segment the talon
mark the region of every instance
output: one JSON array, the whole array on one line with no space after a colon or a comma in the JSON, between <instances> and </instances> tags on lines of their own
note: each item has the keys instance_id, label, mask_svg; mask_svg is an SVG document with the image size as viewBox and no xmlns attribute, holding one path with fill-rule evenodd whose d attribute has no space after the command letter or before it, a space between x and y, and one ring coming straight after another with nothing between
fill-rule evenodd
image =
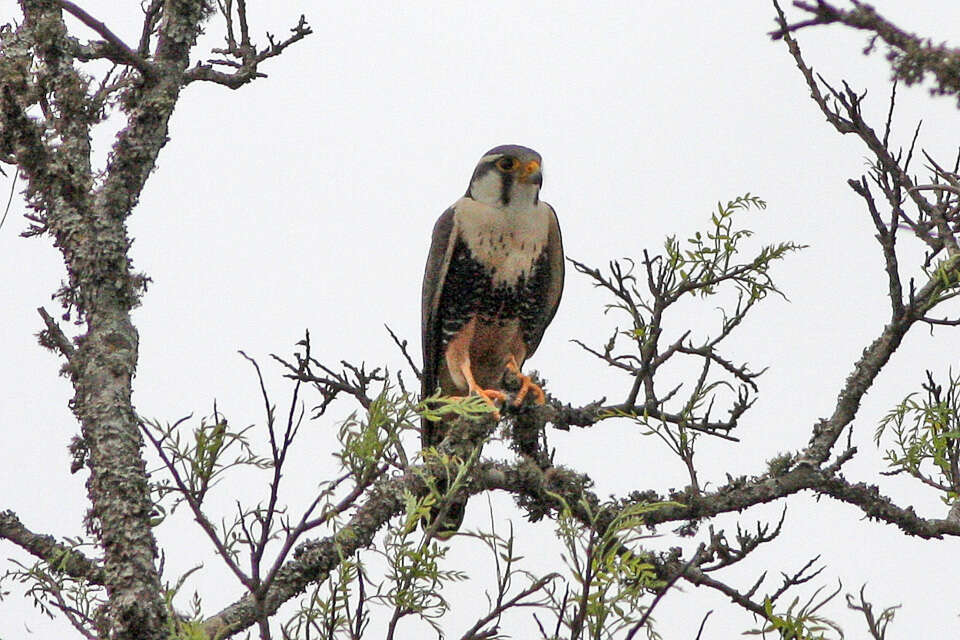
<instances>
[{"instance_id":1,"label":"talon","mask_svg":"<svg viewBox=\"0 0 960 640\"><path fill-rule=\"evenodd\" d=\"M531 378L522 373L516 363L515 359L511 357L505 367L517 377L521 383L521 387L512 403L514 407L520 407L528 392L532 391L535 397L535 403L541 405L545 404L545 394L540 386L533 382Z\"/></svg>"},{"instance_id":2,"label":"talon","mask_svg":"<svg viewBox=\"0 0 960 640\"><path fill-rule=\"evenodd\" d=\"M485 400L494 410L492 414L496 421L500 421L500 414L495 402L504 402L506 399L506 395L501 391L494 389L483 389L478 386L474 387L471 387L471 391L475 393Z\"/></svg>"}]
</instances>

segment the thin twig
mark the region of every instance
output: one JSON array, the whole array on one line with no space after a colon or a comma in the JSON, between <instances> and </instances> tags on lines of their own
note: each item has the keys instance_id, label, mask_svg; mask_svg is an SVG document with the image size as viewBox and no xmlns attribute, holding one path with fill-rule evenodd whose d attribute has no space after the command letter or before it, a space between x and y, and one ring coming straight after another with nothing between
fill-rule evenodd
<instances>
[{"instance_id":1,"label":"thin twig","mask_svg":"<svg viewBox=\"0 0 960 640\"><path fill-rule=\"evenodd\" d=\"M401 341L391 328L385 324L386 329L394 342L398 347L416 376L418 380L422 378L421 370L417 367L412 358L409 354L407 348L409 342L405 339Z\"/></svg>"},{"instance_id":2,"label":"thin twig","mask_svg":"<svg viewBox=\"0 0 960 640\"><path fill-rule=\"evenodd\" d=\"M141 72L146 78L152 79L156 77L157 72L153 65L127 45L103 23L69 0L54 0L65 10L104 38L119 54L119 62L132 66Z\"/></svg>"},{"instance_id":3,"label":"thin twig","mask_svg":"<svg viewBox=\"0 0 960 640\"><path fill-rule=\"evenodd\" d=\"M632 640L636 634L647 622L654 609L665 595L684 574L689 568L698 563L700 557L705 547L702 542L697 550L687 563L670 579L664 587L659 590L656 596L637 623L631 629L624 640Z\"/></svg>"},{"instance_id":4,"label":"thin twig","mask_svg":"<svg viewBox=\"0 0 960 640\"><path fill-rule=\"evenodd\" d=\"M10 209L15 191L17 180L19 176L19 166L17 166L12 179L10 193L4 211L2 218L0 218L0 228L2 228Z\"/></svg>"}]
</instances>

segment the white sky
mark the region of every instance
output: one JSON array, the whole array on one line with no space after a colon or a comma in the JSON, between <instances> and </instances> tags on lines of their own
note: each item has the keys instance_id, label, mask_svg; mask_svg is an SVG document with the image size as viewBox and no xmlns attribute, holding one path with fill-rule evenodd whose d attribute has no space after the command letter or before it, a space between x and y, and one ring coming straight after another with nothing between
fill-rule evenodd
<instances>
[{"instance_id":1,"label":"white sky","mask_svg":"<svg viewBox=\"0 0 960 640\"><path fill-rule=\"evenodd\" d=\"M236 350L258 357L281 408L288 396L268 353L287 355L309 327L317 358L402 367L402 360L383 328L385 322L418 349L420 280L433 222L464 190L476 161L490 146L517 142L541 151L546 169L542 197L558 210L568 255L592 265L661 248L664 236L701 230L715 204L749 191L767 199L768 211L748 217L757 245L791 239L811 246L773 272L790 302L769 298L728 343L729 358L771 368L762 378L760 400L743 421L740 444L703 441L700 451L701 480L715 487L731 476L759 474L775 453L802 448L816 419L829 415L839 388L863 348L879 333L888 315L882 259L868 215L845 181L864 173L866 151L851 135L842 140L823 120L783 44L769 41L774 9L766 3L628 2L282 3L251 7L254 32L283 35L303 11L316 33L264 67L269 76L235 93L213 84L188 86L174 115L168 144L130 222L135 267L154 279L135 318L142 338L134 402L142 415L163 420L210 414L214 398L234 424L263 423L254 374ZM57 315L50 298L64 272L49 239L21 240L23 205L16 198L0 237L5 339L0 345L0 424L8 435L0 452L1 508L14 510L29 528L63 537L79 534L86 503L85 473L70 476L67 444L79 430L66 405L72 393L55 357L35 345L41 304ZM827 567L814 586L843 581L846 592L866 588L877 607L903 602L892 631L896 637L939 637L956 628L958 594L952 557L956 543L907 539L889 525L868 522L853 508L803 495L791 498L782 538L721 577L744 590L762 570L793 572L817 553ZM600 315L606 299L570 269L560 310L531 365L549 379L549 392L575 405L601 397L622 400L629 384L569 341L603 344L618 319ZM944 505L905 480L880 478L882 454L871 441L877 418L920 383L925 367L943 376L956 359L956 331L916 328L891 361L864 403L853 433L861 454L846 467L848 479L880 483L883 491L928 517L944 517ZM592 429L550 434L560 462L593 476L599 496L649 488L661 491L687 483L681 463L631 425L604 423ZM834 26L800 33L808 62L828 79L870 91L864 108L875 128L882 128L889 93L883 53L862 57L865 35ZM159 528L168 579L205 562L185 590L199 589L208 615L236 599L242 591L218 566L208 542L188 518L177 516ZM755 623L716 595L688 587L667 597L654 616L665 639L693 638L706 609L715 609L704 638L733 637ZM921 146L948 164L957 147L957 111L951 98L930 99L924 88L901 89L893 139L904 146L922 116ZM305 428L285 485L294 511L333 470L332 436L350 408L343 404ZM957 44L960 5L950 2L877 2L879 11L907 30ZM498 498L498 529L512 516L533 570L559 565L550 526L529 527L508 499ZM64 632L16 595L0 604L0 638L51 637ZM457 605L446 632L456 638L485 610L476 593L490 584L473 583L450 592ZM129 42L139 33L138 2L123 11L102 0L81 3ZM672 330L716 327L715 303L709 300L669 319ZM214 501L228 513L235 498L251 502L263 495L258 482L247 478L224 486ZM777 516L784 502L716 521L731 530ZM477 547L455 538L450 567L475 570ZM864 627L837 599L826 612L857 638ZM535 628L527 611L505 630L531 638ZM482 525L485 509L480 499L471 505L467 526ZM678 545L667 527L651 547ZM24 557L8 543L2 557ZM104 155L110 131L96 138Z\"/></svg>"}]
</instances>

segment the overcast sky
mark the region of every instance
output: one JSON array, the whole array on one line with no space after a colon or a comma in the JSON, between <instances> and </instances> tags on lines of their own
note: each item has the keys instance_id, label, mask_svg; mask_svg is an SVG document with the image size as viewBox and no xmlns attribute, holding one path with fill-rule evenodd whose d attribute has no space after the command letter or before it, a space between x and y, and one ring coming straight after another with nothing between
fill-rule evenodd
<instances>
[{"instance_id":1,"label":"overcast sky","mask_svg":"<svg viewBox=\"0 0 960 640\"><path fill-rule=\"evenodd\" d=\"M729 358L771 368L760 381L760 399L741 424L739 444L704 440L700 449L701 480L714 488L731 476L762 474L767 458L803 447L816 420L831 413L837 392L863 348L880 332L888 315L882 259L872 222L845 181L866 171L866 151L853 137L842 138L824 122L783 44L769 41L774 12L766 2L488 2L251 3L253 31L283 34L304 12L315 34L263 68L270 75L239 91L198 84L186 88L172 121L169 141L130 221L134 266L153 279L135 319L142 337L134 403L142 415L164 421L210 414L214 400L235 425L263 423L253 372L236 350L260 359L281 407L287 390L268 354L288 355L308 328L318 359L404 367L383 325L418 345L421 277L433 221L464 192L475 163L488 148L508 142L531 146L544 156L543 198L558 210L567 256L594 265L659 249L668 233L685 237L704 227L715 204L748 192L764 197L769 208L745 219L757 233L751 247L790 239L810 246L775 269L774 278L790 300L768 298L728 343ZM0 455L1 508L14 510L29 528L62 538L79 534L86 504L85 473L70 476L67 444L79 430L66 405L72 392L55 356L37 346L38 306L57 311L50 298L64 274L60 258L47 238L23 240L23 203L16 197L0 237L5 339L0 345L0 427L7 434ZM893 637L943 637L957 626L956 540L924 542L906 539L891 526L866 521L851 507L803 496L716 521L731 529L774 518L789 504L782 538L721 577L744 589L764 570L793 572L818 553L827 568L814 584L866 590L878 607L902 602ZM572 404L624 397L630 384L570 342L604 343L619 319L602 315L605 298L571 269L559 311L530 366L549 379L548 392ZM914 329L871 391L853 428L860 455L846 467L848 479L880 483L883 491L928 517L944 517L944 505L907 481L880 477L882 454L871 441L877 418L918 385L926 367L943 376L957 361L957 331ZM559 462L592 475L600 496L647 488L661 491L687 483L682 463L631 424L605 422L590 430L550 434ZM889 74L881 52L864 58L865 35L834 26L799 34L808 62L830 81L869 91L864 111L878 130L886 116ZM219 566L207 541L184 513L159 527L168 581L204 562L184 591L199 590L209 615L243 594ZM922 117L920 144L944 164L951 164L960 132L955 102L915 88L900 91L892 141L905 145ZM732 637L755 624L714 594L688 587L667 597L655 616L664 639L692 639L706 609L715 609L704 638ZM306 427L285 490L295 510L335 468L331 436L351 408L344 404ZM959 43L960 5L951 1L875 1L878 10L908 31ZM549 524L529 529L508 498L496 498L498 526L513 517L532 570L548 571L559 563ZM16 595L0 604L0 638L51 637L63 631ZM138 2L119 12L113 2L80 3L130 43L139 32ZM456 638L484 611L476 598L480 583L451 592L458 605L446 631ZM717 324L716 304L709 300L667 319L674 336L691 324L704 332ZM213 503L228 513L235 498L255 502L261 484L247 477L223 487ZM454 539L450 567L473 570L478 552L469 540ZM827 612L857 638L864 629L838 598ZM526 611L510 623L515 637L532 637L534 623ZM483 525L485 509L479 499L470 504L467 527ZM95 138L103 160L116 122ZM217 47L222 26L213 20L205 44ZM679 544L668 534L650 548ZM1 556L24 557L7 543ZM907 240L904 255L921 255Z\"/></svg>"}]
</instances>

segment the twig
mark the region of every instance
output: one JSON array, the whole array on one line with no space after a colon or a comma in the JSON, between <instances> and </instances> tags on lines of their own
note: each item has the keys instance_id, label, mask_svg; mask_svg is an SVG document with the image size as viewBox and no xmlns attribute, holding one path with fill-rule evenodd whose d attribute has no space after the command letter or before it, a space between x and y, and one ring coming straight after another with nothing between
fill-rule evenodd
<instances>
[{"instance_id":1,"label":"twig","mask_svg":"<svg viewBox=\"0 0 960 640\"><path fill-rule=\"evenodd\" d=\"M401 351L402 354L415 374L418 380L422 378L421 370L417 367L412 358L409 354L407 348L409 342L405 339L401 341L391 328L385 324L384 326L395 343Z\"/></svg>"},{"instance_id":2,"label":"twig","mask_svg":"<svg viewBox=\"0 0 960 640\"><path fill-rule=\"evenodd\" d=\"M713 612L712 608L705 614L702 620L695 640L700 640L705 627L705 625L708 619Z\"/></svg>"},{"instance_id":3,"label":"twig","mask_svg":"<svg viewBox=\"0 0 960 640\"><path fill-rule=\"evenodd\" d=\"M280 55L285 49L313 33L312 28L307 24L305 16L301 15L297 24L291 29L292 35L282 42L275 42L272 36L268 34L269 46L259 53L251 44L243 45L243 35L240 44L231 45L225 50L215 50L215 52L227 54L242 59L242 64L229 60L208 60L205 64L200 63L183 73L184 83L199 81L212 82L233 89L237 89L258 77L266 77L258 70L259 64L270 58ZM236 68L236 72L230 73L219 72L212 68L212 64L222 64Z\"/></svg>"},{"instance_id":4,"label":"twig","mask_svg":"<svg viewBox=\"0 0 960 640\"><path fill-rule=\"evenodd\" d=\"M154 66L127 45L103 23L69 0L54 0L65 10L104 38L107 42L111 44L119 55L118 61L136 68L144 77L152 80L156 77L157 71Z\"/></svg>"},{"instance_id":5,"label":"twig","mask_svg":"<svg viewBox=\"0 0 960 640\"><path fill-rule=\"evenodd\" d=\"M535 606L531 603L523 603L522 600L542 589L548 584L560 575L552 573L535 581L525 589L509 600L499 604L495 607L487 614L481 618L469 629L462 635L461 640L470 640L478 637L477 635L484 626L501 615L507 610L515 607L524 606Z\"/></svg>"},{"instance_id":6,"label":"twig","mask_svg":"<svg viewBox=\"0 0 960 640\"><path fill-rule=\"evenodd\" d=\"M656 596L636 624L630 630L624 640L632 640L636 634L646 623L654 609L660 601L689 568L697 564L702 553L704 550L705 546L702 542L697 550L687 563L670 579L664 587L659 590Z\"/></svg>"},{"instance_id":7,"label":"twig","mask_svg":"<svg viewBox=\"0 0 960 640\"><path fill-rule=\"evenodd\" d=\"M752 600L732 587L718 580L713 579L694 566L686 567L684 572L680 574L685 580L697 586L706 586L720 592L727 596L735 603L753 613L766 619L766 613L762 605Z\"/></svg>"},{"instance_id":8,"label":"twig","mask_svg":"<svg viewBox=\"0 0 960 640\"><path fill-rule=\"evenodd\" d=\"M787 39L791 33L808 27L838 23L857 29L873 32L891 47L891 53L887 56L896 78L905 82L909 86L924 79L927 72L935 74L937 84L933 92L940 95L960 93L960 50L942 45L933 45L929 39L925 40L904 31L884 18L871 5L856 1L852 10L840 9L823 0L817 0L815 4L796 0L793 5L813 15L809 19L788 25L783 17L779 22L779 28L769 34L774 39ZM869 53L874 49L872 40L863 53Z\"/></svg>"},{"instance_id":9,"label":"twig","mask_svg":"<svg viewBox=\"0 0 960 640\"><path fill-rule=\"evenodd\" d=\"M167 455L163 448L163 443L155 437L146 424L141 421L139 425L142 431L150 441L180 492L184 497L192 512L196 521L213 544L218 554L243 586L252 592L256 590L256 584L239 566L230 551L221 539L214 526L203 511L194 494L184 481L175 464Z\"/></svg>"},{"instance_id":10,"label":"twig","mask_svg":"<svg viewBox=\"0 0 960 640\"><path fill-rule=\"evenodd\" d=\"M49 336L51 343L69 362L73 359L75 352L75 348L71 341L63 332L57 323L42 306L37 310L43 320L46 327L46 335Z\"/></svg>"},{"instance_id":11,"label":"twig","mask_svg":"<svg viewBox=\"0 0 960 640\"><path fill-rule=\"evenodd\" d=\"M888 278L888 296L891 302L892 316L895 320L902 316L904 311L902 285L899 274L898 263L895 245L896 235L896 227L888 229L881 217L869 188L866 176L861 176L860 181L848 180L848 184L866 203L878 233L876 237L881 245L885 261L885 268Z\"/></svg>"},{"instance_id":12,"label":"twig","mask_svg":"<svg viewBox=\"0 0 960 640\"><path fill-rule=\"evenodd\" d=\"M10 192L7 203L5 207L3 215L0 219L0 228L2 228L10 209L15 191L17 180L19 176L19 166L17 166L14 171L14 175L12 179Z\"/></svg>"},{"instance_id":13,"label":"twig","mask_svg":"<svg viewBox=\"0 0 960 640\"><path fill-rule=\"evenodd\" d=\"M156 27L156 21L165 0L151 0L151 3L145 11L144 20L137 52L141 56L147 56L149 52L150 39Z\"/></svg>"}]
</instances>

